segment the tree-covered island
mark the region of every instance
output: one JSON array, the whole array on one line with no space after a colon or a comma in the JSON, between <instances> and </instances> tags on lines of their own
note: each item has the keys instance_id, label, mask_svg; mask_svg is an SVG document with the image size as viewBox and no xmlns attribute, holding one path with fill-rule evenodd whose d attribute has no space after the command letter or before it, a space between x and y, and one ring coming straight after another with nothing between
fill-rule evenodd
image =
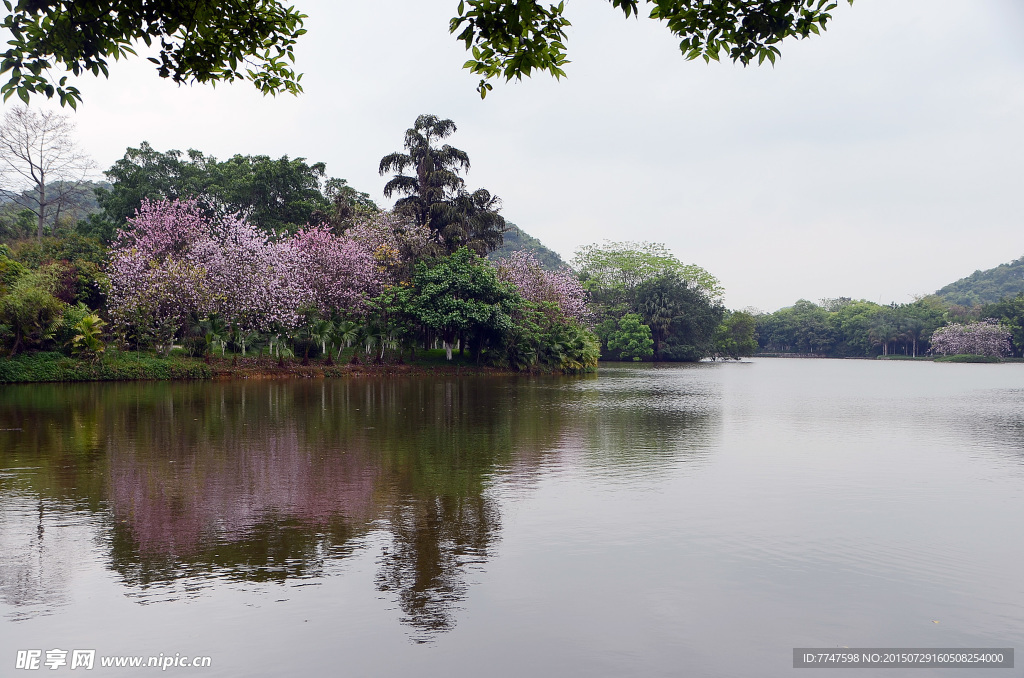
<instances>
[{"instance_id":1,"label":"tree-covered island","mask_svg":"<svg viewBox=\"0 0 1024 678\"><path fill-rule=\"evenodd\" d=\"M738 358L755 354L874 357L972 354L991 360L1020 355L1024 346L1024 295L984 305L962 306L933 295L909 304L887 306L849 299L804 301L772 313L725 309L720 280L700 266L685 263L658 243L608 242L580 247L569 267L536 240L504 220L498 195L466 184L469 154L444 142L457 130L453 121L422 114L405 133L403 148L380 159L379 170L394 206L386 210L343 179L327 176L326 165L299 158L237 155L223 161L198 151L158 151L143 141L106 170L104 183L88 180L89 161L76 152L66 119L17 107L6 115L0 133L5 149L0 208L0 381L202 377L268 374L344 374L363 370L456 369L577 373L595 370L598 360L677 361ZM23 142L41 136L60 141L47 146ZM22 146L39 152L15 153Z\"/></svg>"}]
</instances>

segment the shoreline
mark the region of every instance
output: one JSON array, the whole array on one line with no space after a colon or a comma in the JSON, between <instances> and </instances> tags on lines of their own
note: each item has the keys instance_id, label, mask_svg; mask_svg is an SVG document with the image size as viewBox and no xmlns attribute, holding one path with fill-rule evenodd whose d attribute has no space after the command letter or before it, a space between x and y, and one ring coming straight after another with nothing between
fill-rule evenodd
<instances>
[{"instance_id":1,"label":"shoreline","mask_svg":"<svg viewBox=\"0 0 1024 678\"><path fill-rule=\"evenodd\" d=\"M60 354L41 352L32 354L20 354L12 358L0 358L0 384L100 382L105 381L176 381L187 380L210 381L345 378L392 376L458 375L463 376L479 375L510 376L550 373L541 371L519 372L505 368L471 364L460 361L455 364L432 364L424 362L401 363L395 362L354 364L347 362L328 365L319 359L303 366L300 359L287 359L282 366L275 357L213 358L208 362L202 358L174 355L164 358L145 353L115 352L97 363Z\"/></svg>"}]
</instances>

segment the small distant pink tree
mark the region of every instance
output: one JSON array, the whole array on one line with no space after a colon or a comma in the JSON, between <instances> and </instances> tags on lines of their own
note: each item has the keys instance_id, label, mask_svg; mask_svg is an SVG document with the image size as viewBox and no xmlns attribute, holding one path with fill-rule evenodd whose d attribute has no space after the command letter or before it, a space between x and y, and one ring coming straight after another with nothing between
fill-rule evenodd
<instances>
[{"instance_id":1,"label":"small distant pink tree","mask_svg":"<svg viewBox=\"0 0 1024 678\"><path fill-rule=\"evenodd\" d=\"M497 261L499 277L515 285L525 300L536 302L554 302L565 317L584 323L590 315L586 300L586 292L574 273L568 268L557 271L549 271L544 269L532 253L522 250L513 252L509 257Z\"/></svg>"},{"instance_id":2,"label":"small distant pink tree","mask_svg":"<svg viewBox=\"0 0 1024 678\"><path fill-rule=\"evenodd\" d=\"M1010 337L1011 333L994 320L963 324L952 323L935 331L931 338L931 352L943 355L970 354L994 357L1005 357L1011 355Z\"/></svg>"}]
</instances>

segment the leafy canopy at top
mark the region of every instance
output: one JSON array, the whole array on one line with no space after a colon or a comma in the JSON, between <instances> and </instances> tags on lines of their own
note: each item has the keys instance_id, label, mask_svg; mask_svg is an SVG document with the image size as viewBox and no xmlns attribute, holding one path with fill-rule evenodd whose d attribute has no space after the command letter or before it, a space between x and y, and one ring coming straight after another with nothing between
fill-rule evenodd
<instances>
[{"instance_id":1,"label":"leafy canopy at top","mask_svg":"<svg viewBox=\"0 0 1024 678\"><path fill-rule=\"evenodd\" d=\"M680 40L679 47L686 59L720 60L723 55L745 65L755 61L759 64L767 59L772 65L781 53L777 45L787 37L805 38L823 31L838 0L644 0L644 9L650 5L649 18L663 22ZM507 81L530 75L532 71L547 71L557 79L566 75L563 66L568 63L565 30L571 23L564 17L565 3L545 5L537 0L461 0L457 16L450 20L450 32L457 35L473 56L463 65L472 72L483 76L477 88L483 98L493 87L486 81L500 75ZM640 0L608 0L629 18L640 14Z\"/></svg>"},{"instance_id":2,"label":"leafy canopy at top","mask_svg":"<svg viewBox=\"0 0 1024 678\"><path fill-rule=\"evenodd\" d=\"M623 293L631 293L644 283L667 274L674 274L698 288L712 300L720 300L724 292L717 278L701 267L693 264L684 264L661 243L641 242L606 242L602 244L593 244L581 247L575 254L572 264L580 273L586 287L591 291L612 290Z\"/></svg>"},{"instance_id":3,"label":"leafy canopy at top","mask_svg":"<svg viewBox=\"0 0 1024 678\"><path fill-rule=\"evenodd\" d=\"M181 83L250 80L263 94L301 93L300 76L293 69L294 58L293 47L298 37L305 33L303 22L306 16L274 0L194 0L185 3L174 0L3 0L8 14L0 24L11 36L7 50L0 55L0 74L8 74L8 81L0 87L5 101L15 93L28 104L30 93L42 94L75 108L82 94L64 75L58 78L50 71L63 70L77 76L86 73L108 76L109 61L136 54L135 47L141 42L147 46L158 45L157 56L147 58L156 65L159 76Z\"/></svg>"},{"instance_id":4,"label":"leafy canopy at top","mask_svg":"<svg viewBox=\"0 0 1024 678\"><path fill-rule=\"evenodd\" d=\"M50 75L55 70L108 75L108 60L135 55L134 45L159 43L159 55L148 59L156 64L159 75L179 83L249 80L264 94L301 93L300 75L293 70L295 40L304 33L304 15L276 0L193 0L187 3L167 0L4 0L8 14L0 26L12 35L7 51L0 55L0 74L10 74L0 90L5 99L15 94L27 102L32 92L58 98L62 105L76 106L82 95L65 77ZM774 61L781 53L777 45L788 37L805 38L824 29L839 0L643 0L650 18L662 22L680 39L679 48L686 59L719 60L723 55L743 65ZM448 28L473 55L463 66L481 77L477 90L483 98L492 87L488 80L503 76L507 82L544 70L556 78L564 77L567 59L565 5L529 0L461 0ZM628 18L640 15L642 0L608 0Z\"/></svg>"}]
</instances>

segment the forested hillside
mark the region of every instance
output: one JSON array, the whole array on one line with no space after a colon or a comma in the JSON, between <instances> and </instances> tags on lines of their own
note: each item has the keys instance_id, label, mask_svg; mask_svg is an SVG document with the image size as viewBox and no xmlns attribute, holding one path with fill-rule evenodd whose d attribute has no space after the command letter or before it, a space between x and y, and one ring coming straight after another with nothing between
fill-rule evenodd
<instances>
[{"instance_id":1,"label":"forested hillside","mask_svg":"<svg viewBox=\"0 0 1024 678\"><path fill-rule=\"evenodd\" d=\"M979 270L968 276L941 288L936 294L946 302L966 306L971 306L995 303L1005 297L1012 297L1024 292L1024 256L1010 263L983 271Z\"/></svg>"},{"instance_id":2,"label":"forested hillside","mask_svg":"<svg viewBox=\"0 0 1024 678\"><path fill-rule=\"evenodd\" d=\"M526 251L533 255L546 270L555 271L567 266L559 254L543 245L540 240L528 234L511 222L505 222L508 229L504 234L504 241L502 246L490 254L487 258L494 260L507 258L511 253L518 251Z\"/></svg>"}]
</instances>

